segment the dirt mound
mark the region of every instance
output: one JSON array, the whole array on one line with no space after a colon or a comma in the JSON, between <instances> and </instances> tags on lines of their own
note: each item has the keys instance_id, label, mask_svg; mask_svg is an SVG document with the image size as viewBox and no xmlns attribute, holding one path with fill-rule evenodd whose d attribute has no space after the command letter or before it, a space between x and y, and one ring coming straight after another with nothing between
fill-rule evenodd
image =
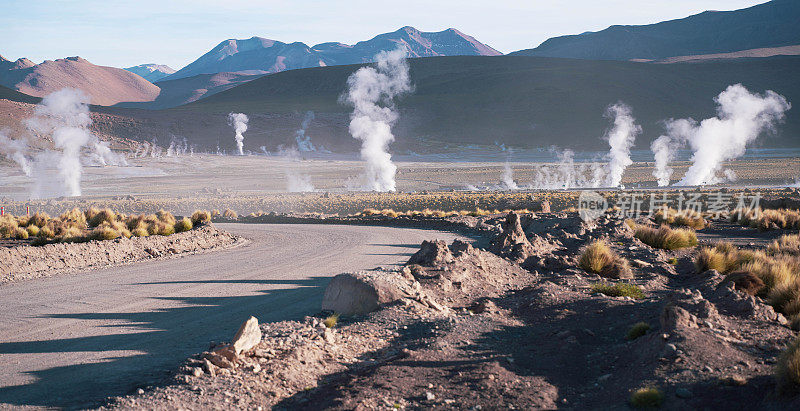
<instances>
[{"instance_id":1,"label":"dirt mound","mask_svg":"<svg viewBox=\"0 0 800 411\"><path fill-rule=\"evenodd\" d=\"M783 318L759 298L736 289L736 284L715 271L696 273L685 251L654 250L635 241L620 219L604 217L587 224L570 215L539 215L527 221L519 216L483 220L495 235L491 253L463 242L425 242L402 270L378 270L351 280L368 285L380 280L406 292L385 293L376 311L353 317L343 316L335 328L326 328L320 317L261 326L265 338L239 365L212 373L203 370L202 356L194 359L168 384L139 395L115 399L111 406L157 408L168 407L201 408L227 404L239 407L269 407L293 409L444 408L468 409L491 408L585 408L626 409L631 393L641 387L656 387L663 395L665 409L787 408L793 399L774 395L773 364L780 351L794 336ZM614 296L597 291L596 284L607 280L576 268L578 250L603 237L619 256L634 262L634 279L622 283L640 294ZM509 248L536 241L543 244L535 249L537 263L527 269L509 254Z\"/></svg>"},{"instance_id":2,"label":"dirt mound","mask_svg":"<svg viewBox=\"0 0 800 411\"><path fill-rule=\"evenodd\" d=\"M46 277L65 272L129 263L147 259L172 256L209 250L217 248L233 246L243 240L209 225L205 225L189 231L168 236L158 236L119 238L114 240L94 241L83 243L62 243L50 244L38 247L30 246L21 246L10 248L0 248L0 282L9 282L40 277Z\"/></svg>"}]
</instances>

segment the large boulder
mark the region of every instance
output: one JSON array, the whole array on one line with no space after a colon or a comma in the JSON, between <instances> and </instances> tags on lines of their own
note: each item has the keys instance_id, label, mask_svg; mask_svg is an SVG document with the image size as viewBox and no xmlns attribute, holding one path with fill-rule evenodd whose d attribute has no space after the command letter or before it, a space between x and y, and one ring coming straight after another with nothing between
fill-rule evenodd
<instances>
[{"instance_id":1,"label":"large boulder","mask_svg":"<svg viewBox=\"0 0 800 411\"><path fill-rule=\"evenodd\" d=\"M378 309L383 304L389 303L410 295L411 282L402 276L383 271L347 273L338 275L333 278L326 289L323 299L322 310L329 310L342 315L362 315Z\"/></svg>"}]
</instances>

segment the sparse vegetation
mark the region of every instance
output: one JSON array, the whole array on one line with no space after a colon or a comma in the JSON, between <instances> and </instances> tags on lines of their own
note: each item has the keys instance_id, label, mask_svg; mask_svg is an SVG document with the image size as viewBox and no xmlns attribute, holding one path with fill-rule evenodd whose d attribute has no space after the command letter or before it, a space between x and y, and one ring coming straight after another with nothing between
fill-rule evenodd
<instances>
[{"instance_id":1,"label":"sparse vegetation","mask_svg":"<svg viewBox=\"0 0 800 411\"><path fill-rule=\"evenodd\" d=\"M593 284L590 292L602 294L613 297L629 297L635 299L640 299L644 298L644 292L637 286L633 284L623 283L617 283L611 284L603 282Z\"/></svg>"},{"instance_id":2,"label":"sparse vegetation","mask_svg":"<svg viewBox=\"0 0 800 411\"><path fill-rule=\"evenodd\" d=\"M757 228L762 231L774 229L800 229L800 211L796 210L778 209L752 209L748 210L736 209L730 216L730 221L746 227Z\"/></svg>"},{"instance_id":3,"label":"sparse vegetation","mask_svg":"<svg viewBox=\"0 0 800 411\"><path fill-rule=\"evenodd\" d=\"M663 393L658 389L654 387L647 387L638 389L631 394L630 403L633 407L640 408L656 408L660 407L664 399Z\"/></svg>"},{"instance_id":4,"label":"sparse vegetation","mask_svg":"<svg viewBox=\"0 0 800 411\"><path fill-rule=\"evenodd\" d=\"M694 230L687 228L673 229L666 225L663 225L657 229L652 227L641 225L637 225L634 230L634 236L644 243L652 247L668 250L674 250L696 246L698 243L697 237Z\"/></svg>"},{"instance_id":5,"label":"sparse vegetation","mask_svg":"<svg viewBox=\"0 0 800 411\"><path fill-rule=\"evenodd\" d=\"M234 220L238 219L238 214L234 211L230 209L226 209L222 214L222 217L226 219Z\"/></svg>"},{"instance_id":6,"label":"sparse vegetation","mask_svg":"<svg viewBox=\"0 0 800 411\"><path fill-rule=\"evenodd\" d=\"M633 325L629 330L626 336L627 340L634 340L645 335L649 331L651 327L649 323L645 322L640 322Z\"/></svg>"},{"instance_id":7,"label":"sparse vegetation","mask_svg":"<svg viewBox=\"0 0 800 411\"><path fill-rule=\"evenodd\" d=\"M589 245L583 250L579 260L579 266L587 272L599 274L606 277L613 278L631 278L632 276L628 261L623 258L618 256L608 245L604 240L596 240Z\"/></svg>"},{"instance_id":8,"label":"sparse vegetation","mask_svg":"<svg viewBox=\"0 0 800 411\"><path fill-rule=\"evenodd\" d=\"M713 269L731 276L743 279L736 286L740 289L749 293L758 288L756 294L764 298L778 311L789 317L800 314L800 256L795 255L791 247L792 240L787 240L781 246L781 240L777 240L765 251L741 250L729 243L720 243L714 246L701 249L695 259L696 268L701 272L706 270ZM762 284L753 284L753 280L746 280L747 276L755 276Z\"/></svg>"},{"instance_id":9,"label":"sparse vegetation","mask_svg":"<svg viewBox=\"0 0 800 411\"><path fill-rule=\"evenodd\" d=\"M205 210L196 210L191 217L191 221L193 225L206 224L210 222L212 218L212 214Z\"/></svg>"},{"instance_id":10,"label":"sparse vegetation","mask_svg":"<svg viewBox=\"0 0 800 411\"><path fill-rule=\"evenodd\" d=\"M133 236L142 237L150 235L170 235L176 232L184 232L192 229L194 225L189 218L176 219L171 213L161 210L155 214L147 215L129 215L119 214L109 208L91 207L85 211L75 208L65 212L55 218L43 213L36 213L30 216L14 216L8 213L0 218L0 238L24 240L33 237L32 245L41 245L53 242L80 242L94 240L108 240L122 237L129 238ZM199 221L211 216L206 212L200 212Z\"/></svg>"},{"instance_id":11,"label":"sparse vegetation","mask_svg":"<svg viewBox=\"0 0 800 411\"><path fill-rule=\"evenodd\" d=\"M705 229L706 222L701 213L690 209L678 211L674 209L659 209L654 216L654 220L657 224L662 225L666 224L671 226L688 227L697 230Z\"/></svg>"},{"instance_id":12,"label":"sparse vegetation","mask_svg":"<svg viewBox=\"0 0 800 411\"><path fill-rule=\"evenodd\" d=\"M333 328L337 325L339 317L339 314L333 314L323 319L323 324L328 328Z\"/></svg>"},{"instance_id":13,"label":"sparse vegetation","mask_svg":"<svg viewBox=\"0 0 800 411\"><path fill-rule=\"evenodd\" d=\"M796 337L779 357L776 366L775 374L779 391L783 393L793 392L797 392L800 387L800 337Z\"/></svg>"}]
</instances>

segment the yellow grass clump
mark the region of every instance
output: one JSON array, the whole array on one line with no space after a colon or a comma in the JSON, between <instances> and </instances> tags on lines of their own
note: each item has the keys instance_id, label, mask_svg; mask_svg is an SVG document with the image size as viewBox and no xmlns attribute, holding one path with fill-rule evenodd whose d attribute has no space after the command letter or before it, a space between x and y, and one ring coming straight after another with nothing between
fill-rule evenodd
<instances>
[{"instance_id":1,"label":"yellow grass clump","mask_svg":"<svg viewBox=\"0 0 800 411\"><path fill-rule=\"evenodd\" d=\"M644 243L652 247L669 250L673 250L696 246L698 241L694 230L687 228L673 229L668 226L664 225L658 228L641 225L637 225L634 229L634 236Z\"/></svg>"},{"instance_id":2,"label":"yellow grass clump","mask_svg":"<svg viewBox=\"0 0 800 411\"><path fill-rule=\"evenodd\" d=\"M779 357L776 366L775 374L778 390L783 393L797 392L800 387L800 337L797 337L784 351Z\"/></svg>"},{"instance_id":3,"label":"yellow grass clump","mask_svg":"<svg viewBox=\"0 0 800 411\"><path fill-rule=\"evenodd\" d=\"M701 213L694 210L689 209L678 211L674 209L659 209L654 216L654 220L657 224L661 225L665 224L675 226L688 227L697 230L705 228L706 222Z\"/></svg>"},{"instance_id":4,"label":"yellow grass clump","mask_svg":"<svg viewBox=\"0 0 800 411\"><path fill-rule=\"evenodd\" d=\"M191 217L191 221L193 225L206 224L210 222L212 217L211 213L205 210L196 210Z\"/></svg>"},{"instance_id":5,"label":"yellow grass clump","mask_svg":"<svg viewBox=\"0 0 800 411\"><path fill-rule=\"evenodd\" d=\"M627 260L618 256L608 245L604 240L597 240L584 248L578 262L579 266L587 272L599 274L605 277L614 278L631 278L633 277Z\"/></svg>"}]
</instances>

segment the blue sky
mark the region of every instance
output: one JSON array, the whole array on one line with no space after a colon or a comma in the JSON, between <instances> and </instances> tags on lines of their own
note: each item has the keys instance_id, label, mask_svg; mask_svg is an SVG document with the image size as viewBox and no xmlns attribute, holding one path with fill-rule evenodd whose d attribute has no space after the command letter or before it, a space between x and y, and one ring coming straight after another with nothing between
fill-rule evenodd
<instances>
[{"instance_id":1,"label":"blue sky","mask_svg":"<svg viewBox=\"0 0 800 411\"><path fill-rule=\"evenodd\" d=\"M9 60L26 57L38 63L44 60L79 55L96 64L123 67L146 63L167 64L178 70L226 39L259 36L287 42L300 41L310 45L332 40L350 44L409 25L424 31L436 31L454 27L505 53L535 46L550 37L599 30L614 24L645 24L682 17L706 10L733 10L765 2L748 0L598 0L545 1L529 0L458 1L422 0L384 1L352 0L329 1L185 0L3 0L0 15L0 54Z\"/></svg>"}]
</instances>

